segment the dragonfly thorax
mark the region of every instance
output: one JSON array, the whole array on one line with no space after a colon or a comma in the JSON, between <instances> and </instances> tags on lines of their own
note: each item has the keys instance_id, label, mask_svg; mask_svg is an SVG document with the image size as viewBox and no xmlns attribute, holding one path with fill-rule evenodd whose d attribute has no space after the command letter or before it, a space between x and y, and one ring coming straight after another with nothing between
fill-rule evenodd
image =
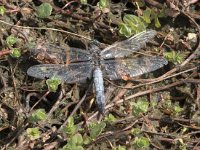
<instances>
[{"instance_id":1,"label":"dragonfly thorax","mask_svg":"<svg viewBox=\"0 0 200 150\"><path fill-rule=\"evenodd\" d=\"M101 49L94 43L93 42L90 46L90 50L91 60L92 63L95 67L99 67L101 64L102 59L100 55Z\"/></svg>"}]
</instances>

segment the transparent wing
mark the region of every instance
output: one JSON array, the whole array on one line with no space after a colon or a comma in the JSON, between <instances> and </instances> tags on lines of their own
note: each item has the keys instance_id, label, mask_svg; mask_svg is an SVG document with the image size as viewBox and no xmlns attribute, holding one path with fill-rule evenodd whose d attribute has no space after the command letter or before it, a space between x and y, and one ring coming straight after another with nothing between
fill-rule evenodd
<instances>
[{"instance_id":1,"label":"transparent wing","mask_svg":"<svg viewBox=\"0 0 200 150\"><path fill-rule=\"evenodd\" d=\"M69 62L87 61L91 59L89 52L88 52L85 50L79 48L67 47L65 48L51 44L47 44L43 43L44 44L37 44L34 48L30 49L31 55L37 60L42 63L46 63L61 64L65 64L67 61L66 62L67 58Z\"/></svg>"},{"instance_id":2,"label":"transparent wing","mask_svg":"<svg viewBox=\"0 0 200 150\"><path fill-rule=\"evenodd\" d=\"M111 80L122 79L127 80L132 77L144 74L158 69L162 67L168 63L166 59L159 57L146 57L146 56L144 57L124 59L108 60L107 59L104 63L104 70L103 70L105 77L109 78Z\"/></svg>"},{"instance_id":3,"label":"transparent wing","mask_svg":"<svg viewBox=\"0 0 200 150\"><path fill-rule=\"evenodd\" d=\"M50 78L54 76L59 77L62 81L66 81L68 83L73 83L93 77L92 76L92 67L90 63L89 62L85 62L83 63L72 63L67 66L58 64L44 64L36 65L31 67L27 70L27 74L30 76L41 79Z\"/></svg>"},{"instance_id":4,"label":"transparent wing","mask_svg":"<svg viewBox=\"0 0 200 150\"><path fill-rule=\"evenodd\" d=\"M124 41L120 42L118 42L104 49L101 53L102 58L106 59L113 58L118 58L122 57L127 56L138 50L144 46L145 46L145 43L149 41L151 39L156 35L156 31L152 30L147 30L149 31L144 31Z\"/></svg>"}]
</instances>

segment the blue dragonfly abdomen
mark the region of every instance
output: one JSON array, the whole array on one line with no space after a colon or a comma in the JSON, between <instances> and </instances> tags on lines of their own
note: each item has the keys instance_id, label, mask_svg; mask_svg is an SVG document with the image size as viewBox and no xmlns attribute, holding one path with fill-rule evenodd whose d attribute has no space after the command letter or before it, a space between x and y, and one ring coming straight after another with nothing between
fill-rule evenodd
<instances>
[{"instance_id":1,"label":"blue dragonfly abdomen","mask_svg":"<svg viewBox=\"0 0 200 150\"><path fill-rule=\"evenodd\" d=\"M104 114L105 108L104 109L105 105L105 99L104 92L103 77L102 72L100 68L99 67L95 67L94 71L93 72L94 87L96 95L96 100L99 110L100 113Z\"/></svg>"}]
</instances>

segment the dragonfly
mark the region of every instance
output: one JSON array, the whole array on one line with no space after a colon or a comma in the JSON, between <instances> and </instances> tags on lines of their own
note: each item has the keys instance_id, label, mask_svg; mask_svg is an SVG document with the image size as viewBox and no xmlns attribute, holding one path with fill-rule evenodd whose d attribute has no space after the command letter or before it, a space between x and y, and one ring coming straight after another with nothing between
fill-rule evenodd
<instances>
[{"instance_id":1,"label":"dragonfly","mask_svg":"<svg viewBox=\"0 0 200 150\"><path fill-rule=\"evenodd\" d=\"M53 45L49 45L42 49L40 46L35 49L34 54L41 60L45 61L47 63L31 66L27 71L28 75L36 78L43 79L50 78L55 76L68 83L76 83L84 80L93 78L93 82L96 95L96 101L98 108L99 112L103 114L105 113L105 103L104 86L103 79L104 77L110 80L119 80L117 79L127 80L133 77L144 74L149 72L154 71L162 67L168 63L166 59L159 56L145 56L133 58L129 57L129 56L143 47L149 41L156 35L156 31L152 30L148 30L139 33L123 41L114 43L101 51L99 44L101 42L94 41L89 44L88 51L84 49L76 48L72 47L66 48L62 48L58 46ZM67 58L70 63L66 65L64 62L67 62ZM50 49L54 49L54 51L50 53Z\"/></svg>"}]
</instances>

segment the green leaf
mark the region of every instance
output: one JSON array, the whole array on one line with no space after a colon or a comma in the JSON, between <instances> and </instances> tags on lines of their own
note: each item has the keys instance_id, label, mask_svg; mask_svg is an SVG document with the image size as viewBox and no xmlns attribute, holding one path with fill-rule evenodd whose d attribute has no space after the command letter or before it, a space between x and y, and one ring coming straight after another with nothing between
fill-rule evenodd
<instances>
[{"instance_id":1,"label":"green leaf","mask_svg":"<svg viewBox=\"0 0 200 150\"><path fill-rule=\"evenodd\" d=\"M142 113L143 113L147 112L149 104L146 100L140 100L138 101L136 102L138 103L133 103L133 115L137 117Z\"/></svg>"},{"instance_id":2,"label":"green leaf","mask_svg":"<svg viewBox=\"0 0 200 150\"><path fill-rule=\"evenodd\" d=\"M61 81L58 77L54 76L51 78L46 80L46 83L48 87L49 91L54 92L56 92L58 88L58 87L61 83Z\"/></svg>"},{"instance_id":3,"label":"green leaf","mask_svg":"<svg viewBox=\"0 0 200 150\"><path fill-rule=\"evenodd\" d=\"M78 133L74 135L71 139L74 144L78 145L82 145L83 143L83 139L81 134Z\"/></svg>"},{"instance_id":4,"label":"green leaf","mask_svg":"<svg viewBox=\"0 0 200 150\"><path fill-rule=\"evenodd\" d=\"M88 129L89 127L90 138L94 140L94 138L95 140L97 136L98 137L101 133L105 127L107 125L103 122L97 123L98 122L93 122L89 124Z\"/></svg>"},{"instance_id":5,"label":"green leaf","mask_svg":"<svg viewBox=\"0 0 200 150\"><path fill-rule=\"evenodd\" d=\"M119 26L119 33L120 35L124 35L126 37L130 37L133 33L132 34L132 29L129 27L127 27L129 26L123 23L122 22Z\"/></svg>"},{"instance_id":6,"label":"green leaf","mask_svg":"<svg viewBox=\"0 0 200 150\"><path fill-rule=\"evenodd\" d=\"M142 149L149 148L150 142L149 144L149 139L145 137L139 137L141 138L136 137L133 143L135 147Z\"/></svg>"},{"instance_id":7,"label":"green leaf","mask_svg":"<svg viewBox=\"0 0 200 150\"><path fill-rule=\"evenodd\" d=\"M74 118L73 117L69 117L68 120L67 126L71 127L74 126Z\"/></svg>"},{"instance_id":8,"label":"green leaf","mask_svg":"<svg viewBox=\"0 0 200 150\"><path fill-rule=\"evenodd\" d=\"M0 6L0 15L4 15L6 11L6 8L4 6Z\"/></svg>"},{"instance_id":9,"label":"green leaf","mask_svg":"<svg viewBox=\"0 0 200 150\"><path fill-rule=\"evenodd\" d=\"M38 127L34 128L27 128L26 132L28 139L29 137L32 141L33 140L40 138L40 132Z\"/></svg>"},{"instance_id":10,"label":"green leaf","mask_svg":"<svg viewBox=\"0 0 200 150\"><path fill-rule=\"evenodd\" d=\"M175 105L174 108L174 109L176 113L177 114L183 111L183 107L182 109L179 105Z\"/></svg>"},{"instance_id":11,"label":"green leaf","mask_svg":"<svg viewBox=\"0 0 200 150\"><path fill-rule=\"evenodd\" d=\"M165 14L165 9L161 9L159 13L158 15L157 13L158 17L159 18L163 18L168 16Z\"/></svg>"},{"instance_id":12,"label":"green leaf","mask_svg":"<svg viewBox=\"0 0 200 150\"><path fill-rule=\"evenodd\" d=\"M97 5L98 6L101 8L105 8L109 6L109 1L107 0L100 0Z\"/></svg>"},{"instance_id":13,"label":"green leaf","mask_svg":"<svg viewBox=\"0 0 200 150\"><path fill-rule=\"evenodd\" d=\"M160 22L159 21L157 15L154 19L155 26L158 28L162 27L161 26Z\"/></svg>"},{"instance_id":14,"label":"green leaf","mask_svg":"<svg viewBox=\"0 0 200 150\"><path fill-rule=\"evenodd\" d=\"M43 121L47 119L47 117L46 113L44 109L37 109L36 111L32 112L31 116L29 118L30 121L33 122Z\"/></svg>"},{"instance_id":15,"label":"green leaf","mask_svg":"<svg viewBox=\"0 0 200 150\"><path fill-rule=\"evenodd\" d=\"M111 114L107 115L109 116L106 116L104 120L106 120L104 121L110 124L114 122L115 120L116 122L116 118Z\"/></svg>"},{"instance_id":16,"label":"green leaf","mask_svg":"<svg viewBox=\"0 0 200 150\"><path fill-rule=\"evenodd\" d=\"M146 26L145 25L141 19L141 18L134 15L125 15L123 19L124 23L130 26L131 28L135 33L135 34L143 31L146 30Z\"/></svg>"},{"instance_id":17,"label":"green leaf","mask_svg":"<svg viewBox=\"0 0 200 150\"><path fill-rule=\"evenodd\" d=\"M11 35L6 38L6 42L8 46L12 46L17 42L17 38L12 35Z\"/></svg>"},{"instance_id":18,"label":"green leaf","mask_svg":"<svg viewBox=\"0 0 200 150\"><path fill-rule=\"evenodd\" d=\"M141 18L134 15L125 15L123 19L123 22L119 24L119 34L122 35L127 36L125 37L130 37L132 35L143 31L146 30L146 27L144 23Z\"/></svg>"},{"instance_id":19,"label":"green leaf","mask_svg":"<svg viewBox=\"0 0 200 150\"><path fill-rule=\"evenodd\" d=\"M21 51L17 48L13 48L11 51L10 55L15 58L19 58L21 55Z\"/></svg>"},{"instance_id":20,"label":"green leaf","mask_svg":"<svg viewBox=\"0 0 200 150\"><path fill-rule=\"evenodd\" d=\"M74 118L73 117L69 117L67 124L63 129L66 134L70 136L74 135L77 129L76 125L74 123Z\"/></svg>"},{"instance_id":21,"label":"green leaf","mask_svg":"<svg viewBox=\"0 0 200 150\"><path fill-rule=\"evenodd\" d=\"M143 11L143 16L140 17L143 18L144 21L149 24L151 23L150 17L151 15L151 9L147 8L147 9Z\"/></svg>"},{"instance_id":22,"label":"green leaf","mask_svg":"<svg viewBox=\"0 0 200 150\"><path fill-rule=\"evenodd\" d=\"M38 7L37 8L37 16L41 18L46 18L50 16L52 11L52 6L48 3L44 3L42 4Z\"/></svg>"}]
</instances>

